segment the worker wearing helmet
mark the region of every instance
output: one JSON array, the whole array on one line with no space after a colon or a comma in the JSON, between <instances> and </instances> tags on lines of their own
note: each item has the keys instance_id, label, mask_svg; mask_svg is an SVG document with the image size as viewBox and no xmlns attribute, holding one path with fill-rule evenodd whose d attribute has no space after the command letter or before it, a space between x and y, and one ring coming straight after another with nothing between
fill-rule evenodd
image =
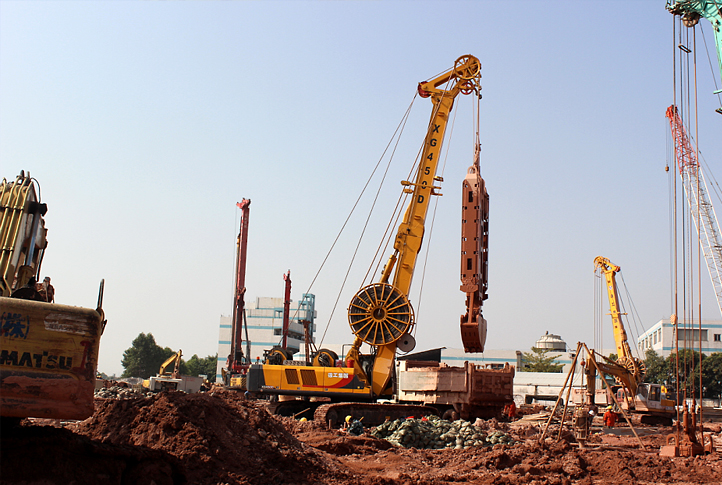
<instances>
[{"instance_id":1,"label":"worker wearing helmet","mask_svg":"<svg viewBox=\"0 0 722 485\"><path fill-rule=\"evenodd\" d=\"M347 415L345 419L344 427L348 434L358 436L362 434L364 429L363 425L359 419L354 419L351 415Z\"/></svg>"},{"instance_id":2,"label":"worker wearing helmet","mask_svg":"<svg viewBox=\"0 0 722 485\"><path fill-rule=\"evenodd\" d=\"M603 417L605 427L612 428L614 427L616 422L618 418L617 414L613 410L613 406L608 406L605 413Z\"/></svg>"}]
</instances>

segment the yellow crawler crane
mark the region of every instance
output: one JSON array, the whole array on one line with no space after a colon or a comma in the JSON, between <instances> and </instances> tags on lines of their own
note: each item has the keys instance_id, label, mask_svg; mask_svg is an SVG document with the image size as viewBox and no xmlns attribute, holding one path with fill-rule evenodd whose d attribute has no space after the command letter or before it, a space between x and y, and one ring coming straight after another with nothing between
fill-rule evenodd
<instances>
[{"instance_id":1,"label":"yellow crawler crane","mask_svg":"<svg viewBox=\"0 0 722 485\"><path fill-rule=\"evenodd\" d=\"M414 312L408 297L418 254L422 245L428 208L431 196L439 195L440 187L435 184L443 179L436 175L439 157L450 113L458 93L480 95L481 63L473 55L465 55L456 60L453 68L435 78L417 85L420 97L431 98L433 108L415 181L401 181L405 192L411 195L404 217L398 228L394 243L394 250L384 267L379 281L361 288L353 298L348 309L348 320L355 339L345 358L343 367L329 367L290 365L292 361L286 361L286 365L252 365L249 370L248 390L255 393L288 396L324 397L334 401L364 401L371 403L380 398L393 399L395 358L398 345L408 350L413 347L411 334L414 324ZM333 423L347 414L364 415L366 425L387 417L402 416L435 410L424 406L356 404L350 405L321 406L316 412L316 419ZM278 403L291 409L313 410L318 404L288 401ZM371 354L362 354L361 347L364 342L372 348Z\"/></svg>"},{"instance_id":2,"label":"yellow crawler crane","mask_svg":"<svg viewBox=\"0 0 722 485\"><path fill-rule=\"evenodd\" d=\"M651 424L672 424L672 419L675 415L674 402L665 397L660 384L643 383L643 379L646 369L643 361L633 356L628 341L626 331L622 322L619 299L615 275L621 268L613 263L608 259L600 256L594 259L595 272L599 271L604 274L613 327L614 336L618 357L616 361L601 356L603 360L597 361L594 352L588 356L589 360L595 359L596 366L589 362L586 367L588 382L587 394L590 399L591 404L594 404L596 367L603 373L614 377L621 387L617 392L617 397L623 408L629 410L638 415L641 422Z\"/></svg>"}]
</instances>

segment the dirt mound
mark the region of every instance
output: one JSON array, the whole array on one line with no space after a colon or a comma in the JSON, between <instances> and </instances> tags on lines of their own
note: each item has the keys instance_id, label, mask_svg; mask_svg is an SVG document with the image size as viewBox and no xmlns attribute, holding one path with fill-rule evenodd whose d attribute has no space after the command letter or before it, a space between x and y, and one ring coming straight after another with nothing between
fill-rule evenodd
<instances>
[{"instance_id":1,"label":"dirt mound","mask_svg":"<svg viewBox=\"0 0 722 485\"><path fill-rule=\"evenodd\" d=\"M355 483L375 485L445 485L467 483L494 485L583 485L722 484L722 458L719 453L691 458L659 458L659 446L669 428L646 428L637 430L647 449L643 451L629 429L620 428L595 434L582 449L572 439L557 441L558 428L551 427L544 443L539 443L540 427L532 423L485 421L477 423L489 434L503 430L513 436L514 444L496 444L492 446L434 450L397 447L368 435L356 437L314 422L304 422L269 415L265 402L243 400L243 395L226 391L205 394L163 393L148 398L96 400L96 411L93 418L61 428L34 424L27 420L18 428L2 427L1 484L46 485L78 483L104 483L124 485L229 484L303 484L336 485ZM722 444L719 425L711 430L719 449Z\"/></svg>"},{"instance_id":2,"label":"dirt mound","mask_svg":"<svg viewBox=\"0 0 722 485\"><path fill-rule=\"evenodd\" d=\"M186 483L180 462L167 452L143 447L104 444L59 427L31 425L27 420L23 426L3 426L0 453L1 484L68 484L101 483L111 485L151 485L173 485Z\"/></svg>"},{"instance_id":3,"label":"dirt mound","mask_svg":"<svg viewBox=\"0 0 722 485\"><path fill-rule=\"evenodd\" d=\"M322 481L327 471L324 462L309 448L301 443L276 419L268 414L264 406L243 400L238 393L187 394L180 392L165 392L146 399L124 400L105 400L99 403L94 416L79 425L76 432L106 443L138 446L167 452L182 461L187 482L195 484L241 483L266 484L289 483L310 483Z\"/></svg>"}]
</instances>

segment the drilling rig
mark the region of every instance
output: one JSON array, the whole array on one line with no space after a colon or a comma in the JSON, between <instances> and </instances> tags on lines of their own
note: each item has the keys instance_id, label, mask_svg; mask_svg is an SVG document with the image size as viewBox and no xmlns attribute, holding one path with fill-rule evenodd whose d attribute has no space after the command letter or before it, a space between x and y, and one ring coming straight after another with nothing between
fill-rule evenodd
<instances>
[{"instance_id":1,"label":"drilling rig","mask_svg":"<svg viewBox=\"0 0 722 485\"><path fill-rule=\"evenodd\" d=\"M453 68L430 80L417 85L418 94L423 98L430 98L433 106L415 179L402 181L403 191L410 196L402 222L398 226L393 248L377 282L362 287L351 300L348 309L348 321L355 338L340 367L323 367L314 359L314 365L250 365L248 382L249 390L259 395L298 397L306 400L300 401L285 400L278 403L276 413L290 415L292 410L315 409L314 419L331 424L337 423L339 418L350 414L357 418L363 416L365 425L380 424L384 419L439 412L439 407L409 404L375 404L378 399L399 401L397 393L398 378L395 364L397 349L405 353L413 349L414 310L408 297L418 255L422 245L429 202L433 196L441 195L438 183L444 180L436 174L445 132L455 98L460 94L480 96L481 64L475 56L465 55L456 60ZM502 370L483 370L471 365L464 368L456 368L461 374L450 380L450 372L434 372L435 378L443 377L449 382L466 382L464 390L454 388L462 402L440 402L437 396L420 396L415 401L432 402L444 409L456 408L467 415L488 405L495 412L511 399L511 384L514 372L513 367ZM468 289L472 301L469 305L470 317L462 318L462 329L469 331L469 349L482 350L486 334L475 327L483 323L480 313L480 304L485 286L476 278L477 287ZM504 392L497 395L486 386L483 372L495 373L496 382L505 381ZM360 347L366 343L372 351L364 354ZM317 400L322 398L333 403L320 405ZM485 271L485 263L471 270ZM476 190L481 189L475 177L472 182ZM471 202L472 210L479 204L478 199ZM479 245L480 238L469 235Z\"/></svg>"}]
</instances>

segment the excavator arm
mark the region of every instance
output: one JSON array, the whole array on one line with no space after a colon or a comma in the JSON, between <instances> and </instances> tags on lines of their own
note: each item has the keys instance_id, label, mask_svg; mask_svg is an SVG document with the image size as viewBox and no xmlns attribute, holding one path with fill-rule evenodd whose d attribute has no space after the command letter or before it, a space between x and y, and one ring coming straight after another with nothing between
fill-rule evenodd
<instances>
[{"instance_id":1,"label":"excavator arm","mask_svg":"<svg viewBox=\"0 0 722 485\"><path fill-rule=\"evenodd\" d=\"M180 363L182 355L182 350L180 350L172 355L161 364L158 375L163 376L170 365L174 363L174 369L171 377L175 379L179 378L180 372Z\"/></svg>"},{"instance_id":2,"label":"excavator arm","mask_svg":"<svg viewBox=\"0 0 722 485\"><path fill-rule=\"evenodd\" d=\"M356 337L351 349L347 354L347 361L353 361L357 375L371 384L374 397L390 394L390 384L398 341L412 330L414 323L413 309L408 299L409 292L418 254L422 244L427 213L431 196L440 195L440 187L434 184L443 180L436 173L445 131L455 98L459 93L468 94L480 92L481 64L475 56L467 55L457 59L452 69L429 81L420 83L417 89L421 97L431 97L433 108L415 181L403 181L404 191L412 196L403 219L399 226L394 243L394 250L384 268L379 282L364 287L353 297L348 310L349 323ZM359 349L364 341L376 350L371 375L360 366Z\"/></svg>"}]
</instances>

